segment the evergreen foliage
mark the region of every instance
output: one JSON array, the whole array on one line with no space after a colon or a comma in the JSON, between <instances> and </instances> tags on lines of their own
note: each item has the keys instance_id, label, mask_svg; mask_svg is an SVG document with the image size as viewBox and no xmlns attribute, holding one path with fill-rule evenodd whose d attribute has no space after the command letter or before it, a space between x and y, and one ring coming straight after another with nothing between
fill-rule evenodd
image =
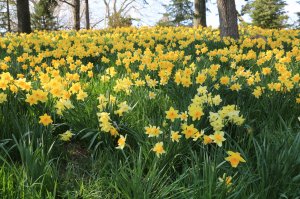
<instances>
[{"instance_id":1,"label":"evergreen foliage","mask_svg":"<svg viewBox=\"0 0 300 199\"><path fill-rule=\"evenodd\" d=\"M243 7L242 12L244 15L245 13L249 14L253 21L253 25L258 26L264 28L269 28L273 29L280 28L284 28L288 26L286 22L288 18L285 11L284 12L284 7L288 4L283 0L252 0Z\"/></svg>"},{"instance_id":2,"label":"evergreen foliage","mask_svg":"<svg viewBox=\"0 0 300 199\"><path fill-rule=\"evenodd\" d=\"M165 5L166 11L165 17L166 16L168 16L169 20L170 21L166 24L168 25L177 26L183 26L181 25L187 26L191 26L193 22L194 12L193 8L193 4L191 1L187 0L172 0L169 5Z\"/></svg>"},{"instance_id":3,"label":"evergreen foliage","mask_svg":"<svg viewBox=\"0 0 300 199\"><path fill-rule=\"evenodd\" d=\"M34 12L32 15L32 23L33 29L42 30L54 30L58 29L56 18L54 15L54 10L58 4L57 5L57 1L53 0L39 0L34 6Z\"/></svg>"}]
</instances>

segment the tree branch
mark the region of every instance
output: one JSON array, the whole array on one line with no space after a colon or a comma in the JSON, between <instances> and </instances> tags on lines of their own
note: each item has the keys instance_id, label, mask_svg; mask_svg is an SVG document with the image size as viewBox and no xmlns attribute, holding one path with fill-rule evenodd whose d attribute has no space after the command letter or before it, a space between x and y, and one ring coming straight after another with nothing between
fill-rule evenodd
<instances>
[{"instance_id":1,"label":"tree branch","mask_svg":"<svg viewBox=\"0 0 300 199\"><path fill-rule=\"evenodd\" d=\"M121 13L126 10L127 8L129 6L136 1L135 0L132 0L126 4L126 5L124 4L122 6L124 6L124 8L121 7L119 11ZM127 0L126 1L124 1L124 3L127 2ZM125 6L124 5L125 5Z\"/></svg>"},{"instance_id":2,"label":"tree branch","mask_svg":"<svg viewBox=\"0 0 300 199\"><path fill-rule=\"evenodd\" d=\"M117 0L114 0L113 11L114 9L114 14L117 13L117 7L116 6Z\"/></svg>"},{"instance_id":3,"label":"tree branch","mask_svg":"<svg viewBox=\"0 0 300 199\"><path fill-rule=\"evenodd\" d=\"M103 0L106 8L106 12L107 16L104 17L110 17L110 6L109 8L110 1L108 2L105 0Z\"/></svg>"},{"instance_id":4,"label":"tree branch","mask_svg":"<svg viewBox=\"0 0 300 199\"><path fill-rule=\"evenodd\" d=\"M95 23L92 27L93 28L97 26L97 25L103 21L105 20L103 19L101 19L101 20Z\"/></svg>"},{"instance_id":5,"label":"tree branch","mask_svg":"<svg viewBox=\"0 0 300 199\"><path fill-rule=\"evenodd\" d=\"M74 5L69 2L65 0L59 0L60 2L65 3L73 7L75 7L75 5Z\"/></svg>"}]
</instances>

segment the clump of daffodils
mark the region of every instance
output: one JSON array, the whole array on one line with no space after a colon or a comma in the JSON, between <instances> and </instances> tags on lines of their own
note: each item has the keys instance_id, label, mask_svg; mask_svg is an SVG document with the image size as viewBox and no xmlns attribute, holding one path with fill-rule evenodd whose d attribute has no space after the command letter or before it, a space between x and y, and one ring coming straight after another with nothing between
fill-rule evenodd
<instances>
[{"instance_id":1,"label":"clump of daffodils","mask_svg":"<svg viewBox=\"0 0 300 199\"><path fill-rule=\"evenodd\" d=\"M60 140L65 141L65 142L70 141L74 134L69 130L67 130L67 131L59 135L60 136Z\"/></svg>"},{"instance_id":2,"label":"clump of daffodils","mask_svg":"<svg viewBox=\"0 0 300 199\"><path fill-rule=\"evenodd\" d=\"M222 142L226 140L224 137L224 132L221 130L230 122L239 126L243 124L245 119L241 116L239 114L239 110L237 110L236 106L232 105L228 105L223 107L217 112L210 112L209 115L209 121L214 131L214 134L209 136L215 144L216 143L220 148L222 146Z\"/></svg>"},{"instance_id":3,"label":"clump of daffodils","mask_svg":"<svg viewBox=\"0 0 300 199\"><path fill-rule=\"evenodd\" d=\"M110 116L111 113L105 111L108 107L113 108L116 103L118 108L118 109L113 112L115 114L119 116L120 117L122 117L124 113L126 113L132 110L132 108L128 105L126 101L121 102L117 103L116 97L112 96L114 95L109 95L109 97L104 96L106 95L101 94L98 98L98 110L97 117L98 115L99 126L101 131L106 133L110 133L110 135L115 137L119 136L117 149L124 149L127 136L127 134L124 138L124 136L119 134L118 129L114 121L113 122Z\"/></svg>"},{"instance_id":4,"label":"clump of daffodils","mask_svg":"<svg viewBox=\"0 0 300 199\"><path fill-rule=\"evenodd\" d=\"M100 129L102 132L106 132L108 133L112 131L113 132L115 128L112 123L111 121L110 114L111 113L106 112L102 112L97 114L98 115L98 119L100 124Z\"/></svg>"},{"instance_id":5,"label":"clump of daffodils","mask_svg":"<svg viewBox=\"0 0 300 199\"><path fill-rule=\"evenodd\" d=\"M114 112L114 113L120 115L118 116L123 116L123 113L125 113L129 112L132 108L128 105L126 101L119 103L118 106L119 109Z\"/></svg>"},{"instance_id":6,"label":"clump of daffodils","mask_svg":"<svg viewBox=\"0 0 300 199\"><path fill-rule=\"evenodd\" d=\"M3 93L0 93L0 104L6 102L7 100L7 94Z\"/></svg>"},{"instance_id":7,"label":"clump of daffodils","mask_svg":"<svg viewBox=\"0 0 300 199\"><path fill-rule=\"evenodd\" d=\"M219 147L223 147L223 142L226 141L224 128L230 123L239 126L243 124L245 119L240 115L240 111L238 109L235 105L228 105L220 107L222 100L220 95L214 95L208 91L206 86L200 86L197 90L197 94L192 98L191 103L187 108L187 111L180 112L179 110L172 106L165 113L166 121L170 121L171 125L177 121L181 121L180 129L171 129L170 134L170 138L172 142L178 143L183 136L186 139L191 139L194 141L202 140L204 145L211 144L215 144ZM157 126L153 125L149 125L145 127L145 132L149 138L154 137L159 138L160 135L165 133ZM207 112L210 114L207 115L209 123L211 127L207 127L203 129L196 128L198 122L205 116ZM154 146L153 150L159 158L165 151L163 148L163 142L159 142ZM215 110L220 109L216 112L210 111L206 111L213 109ZM209 129L212 129L212 133L208 134ZM233 167L237 166L237 164L232 164ZM240 161L244 161L241 158Z\"/></svg>"},{"instance_id":8,"label":"clump of daffodils","mask_svg":"<svg viewBox=\"0 0 300 199\"><path fill-rule=\"evenodd\" d=\"M300 61L299 35L292 31L286 31L282 34L276 30L270 30L265 33L257 27L246 28L247 35L243 35L243 39L236 42L224 39L225 47L215 48L204 41L218 41L217 32L210 29L190 29L177 27L174 35L174 29L165 28L143 29L123 28L117 29L117 34L113 31L84 31L77 34L70 32L39 32L22 37L15 35L1 38L0 46L2 51L7 53L4 58L0 60L0 106L4 105L9 100L22 100L34 110L38 105L53 102L56 113L63 119L63 113L70 109L76 109L75 99L81 103L90 99L89 84L95 80L112 88L113 92L128 97L138 88L144 87L150 102L154 102L157 95L156 89L164 89L170 85L188 93L191 87L198 86L197 93L191 100L188 105L180 110L174 104L165 111L165 122L161 125L151 123L145 127L145 133L149 139L154 140L152 151L160 158L166 151L166 145L161 141L169 138L174 144L186 139L206 145L224 146L227 133L226 126L230 124L239 126L243 124L245 120L235 105L221 105L222 99L216 92L210 93L207 88L211 88L215 91L226 91L234 93L245 91L257 100L274 96L280 94L290 94L288 98L300 105L300 97L299 90L300 76L299 71L295 64ZM117 149L123 149L126 145L127 136L121 135L117 125L113 118L122 117L132 110L127 97L125 101L119 101L112 95L108 96L101 94L98 99L98 114L99 128L102 132L110 134L117 139ZM229 156L225 159L235 168L244 160L238 152L228 152ZM39 123L44 126L50 126L53 122L50 115L44 114L39 117ZM91 57L99 59L99 66L105 70L93 70L98 64L85 61ZM66 141L71 139L71 132L62 133L60 138ZM261 38L251 39L251 35L264 34L266 40ZM209 122L206 127L198 126L205 121ZM167 41L163 45L157 39ZM102 37L104 33L108 39L107 41ZM290 47L283 48L282 43ZM103 71L94 75L94 71ZM34 42L34 49L29 45ZM192 58L191 53L197 57ZM259 50L250 49L254 47ZM208 59L211 63L204 61Z\"/></svg>"},{"instance_id":9,"label":"clump of daffodils","mask_svg":"<svg viewBox=\"0 0 300 199\"><path fill-rule=\"evenodd\" d=\"M58 115L62 115L64 113L62 112L69 109L73 109L74 107L72 103L69 99L61 99L57 101L55 105L56 111L56 112Z\"/></svg>"}]
</instances>

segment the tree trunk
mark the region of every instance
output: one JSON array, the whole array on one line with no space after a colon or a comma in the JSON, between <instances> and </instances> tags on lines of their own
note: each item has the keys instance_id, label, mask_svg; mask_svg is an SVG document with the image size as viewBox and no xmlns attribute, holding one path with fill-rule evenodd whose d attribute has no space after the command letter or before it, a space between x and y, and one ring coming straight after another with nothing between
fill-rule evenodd
<instances>
[{"instance_id":1,"label":"tree trunk","mask_svg":"<svg viewBox=\"0 0 300 199\"><path fill-rule=\"evenodd\" d=\"M90 29L90 25L89 10L89 1L87 0L85 0L85 9L86 7L85 13L86 17L85 15L86 19L86 29Z\"/></svg>"},{"instance_id":2,"label":"tree trunk","mask_svg":"<svg viewBox=\"0 0 300 199\"><path fill-rule=\"evenodd\" d=\"M204 27L206 27L207 26L206 21L206 0L194 0L194 27L198 27L200 25Z\"/></svg>"},{"instance_id":3,"label":"tree trunk","mask_svg":"<svg viewBox=\"0 0 300 199\"><path fill-rule=\"evenodd\" d=\"M80 30L80 0L73 0L73 13L74 21L74 25L73 29L78 30Z\"/></svg>"},{"instance_id":4,"label":"tree trunk","mask_svg":"<svg viewBox=\"0 0 300 199\"><path fill-rule=\"evenodd\" d=\"M30 33L31 31L30 14L29 5L29 1L27 0L17 0L17 9L18 27L18 32Z\"/></svg>"},{"instance_id":5,"label":"tree trunk","mask_svg":"<svg viewBox=\"0 0 300 199\"><path fill-rule=\"evenodd\" d=\"M235 4L235 0L217 0L218 10L219 14L220 28L220 35L222 38L225 37L231 37L237 40L239 37L238 28L237 17L237 13Z\"/></svg>"},{"instance_id":6,"label":"tree trunk","mask_svg":"<svg viewBox=\"0 0 300 199\"><path fill-rule=\"evenodd\" d=\"M7 23L8 27L6 28L8 28L8 32L11 32L11 28L10 17L10 9L9 0L6 1L7 5L6 4L7 8Z\"/></svg>"}]
</instances>

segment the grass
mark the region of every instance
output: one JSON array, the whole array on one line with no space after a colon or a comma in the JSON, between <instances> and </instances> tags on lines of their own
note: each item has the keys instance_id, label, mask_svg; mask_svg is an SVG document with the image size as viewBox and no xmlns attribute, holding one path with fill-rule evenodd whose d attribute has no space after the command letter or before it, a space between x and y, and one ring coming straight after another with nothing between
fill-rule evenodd
<instances>
[{"instance_id":1,"label":"grass","mask_svg":"<svg viewBox=\"0 0 300 199\"><path fill-rule=\"evenodd\" d=\"M283 62L300 47L293 41L300 41L299 30L287 31L281 34L275 29L265 33L271 40L266 43L266 49L258 45L259 41L253 41L253 47L243 46L249 35L241 35L241 41L236 43L227 39L220 41L215 29L161 28L144 29L112 29L100 31L61 32L35 33L26 36L8 35L0 39L5 46L1 46L0 63L0 94L7 94L7 99L2 102L0 97L0 198L126 198L130 199L193 198L227 198L231 199L250 198L300 198L300 119L300 107L296 100L299 96L299 58L294 54L289 62ZM203 136L197 140L192 138L186 139L182 133L183 119L177 119L173 122L166 118L166 111L173 107L180 112L189 111L192 100L197 101L195 95L207 102L201 105L204 114L200 120L193 120L189 114L187 124L193 124L199 131L204 130L205 135L213 135L215 131L209 116L210 112L216 113L228 105L233 105L245 120L242 125L234 125L235 121L225 122L223 129L226 139L220 147L213 143L205 145ZM117 150L119 136L114 136L98 127L101 122L97 113L106 112L110 114L110 121L120 135L126 135L126 143L123 150ZM37 88L47 92L47 101L32 105L25 101ZM226 159L228 151L239 152L246 161L233 168ZM145 132L145 127L151 125L158 126L163 133L156 137L149 137ZM42 125L39 117L46 113L51 116L53 123L46 126ZM152 146L161 141L166 152L159 156L154 151ZM115 112L124 100L131 107L120 116ZM172 130L179 131L182 137L178 143L170 140ZM217 105L210 104L208 99L210 94L221 98L222 102ZM251 34L265 34L264 30L254 28L241 31ZM27 91L20 82L20 74L24 76L31 86ZM69 141L62 141L62 134L70 129L73 134ZM179 73L183 79L188 75L192 84L188 85L188 80L176 84L176 77ZM282 89L276 91L269 88L270 83L281 83ZM254 96L253 91L258 86L265 89L258 98ZM59 113L58 102L71 103L69 108L65 105L61 115ZM198 73L204 73L207 80L196 84ZM257 62L271 52L272 56L259 67ZM101 109L98 97L104 95L108 101ZM7 71L12 78L4 89L3 83ZM221 77L226 76L230 77L229 83L225 85L220 84ZM200 84L206 87L207 94L197 94ZM270 67L272 71L268 76L262 73L262 67ZM235 91L230 87L235 83L241 84L241 90ZM252 49L258 57L248 59L247 54ZM257 73L261 79L251 84L247 83L251 77L257 78ZM79 91L85 91L87 96L81 101L78 96ZM69 91L70 97L58 96L60 91ZM167 84L163 83L163 72L169 73ZM137 80L143 80L146 85L138 86L133 84ZM222 66L216 72L210 68L216 64ZM115 76L106 70L112 68L117 72ZM288 82L292 81L293 88L286 90ZM77 92L72 86L77 83L81 86ZM150 79L158 81L156 85L152 87ZM149 92L155 93L156 97L151 100ZM13 85L17 86L17 92L12 92ZM61 89L55 93L56 83ZM37 71L47 74L48 79ZM58 40L48 40L49 36ZM8 56L12 61L4 61ZM132 83L124 81L127 77ZM114 95L116 103L111 102ZM222 61L222 56L229 60ZM4 64L9 66L6 70Z\"/></svg>"}]
</instances>

